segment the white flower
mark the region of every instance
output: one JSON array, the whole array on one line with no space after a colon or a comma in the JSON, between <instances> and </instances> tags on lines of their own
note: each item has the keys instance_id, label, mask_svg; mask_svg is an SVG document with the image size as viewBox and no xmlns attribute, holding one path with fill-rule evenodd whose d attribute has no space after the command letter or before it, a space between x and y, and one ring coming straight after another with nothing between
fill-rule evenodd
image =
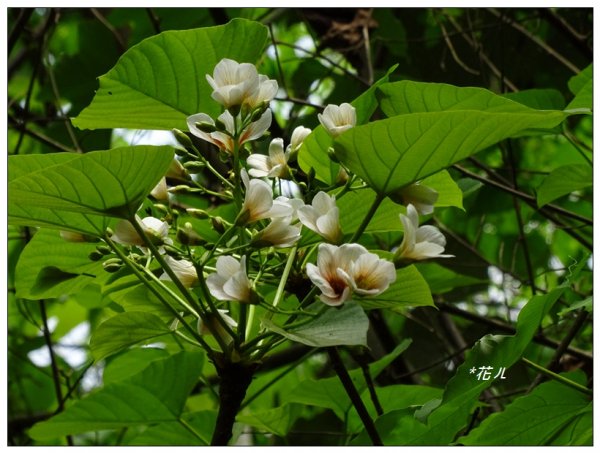
<instances>
[{"instance_id":1,"label":"white flower","mask_svg":"<svg viewBox=\"0 0 600 453\"><path fill-rule=\"evenodd\" d=\"M210 275L206 278L206 283L212 296L219 300L230 301L238 301L244 303L251 303L253 299L251 284L246 273L246 258L245 256L239 261L231 256L222 256L217 259L216 266L217 272Z\"/></svg>"},{"instance_id":2,"label":"white flower","mask_svg":"<svg viewBox=\"0 0 600 453\"><path fill-rule=\"evenodd\" d=\"M296 198L290 198L283 196L278 196L274 201L275 204L285 204L289 206L291 210L290 214L291 222L298 220L298 210L305 205L302 199Z\"/></svg>"},{"instance_id":3,"label":"white flower","mask_svg":"<svg viewBox=\"0 0 600 453\"><path fill-rule=\"evenodd\" d=\"M291 217L287 217L283 218L274 218L267 227L261 231L253 238L252 242L255 246L270 245L281 248L290 247L300 239L300 234L301 226L291 225L292 219Z\"/></svg>"},{"instance_id":4,"label":"white flower","mask_svg":"<svg viewBox=\"0 0 600 453\"><path fill-rule=\"evenodd\" d=\"M213 77L206 75L206 79L213 89L212 98L227 108L241 105L248 98L254 95L259 90L259 77L255 66L248 63L241 63L225 58L220 61L214 68Z\"/></svg>"},{"instance_id":5,"label":"white flower","mask_svg":"<svg viewBox=\"0 0 600 453\"><path fill-rule=\"evenodd\" d=\"M444 248L446 244L446 240L442 233L436 227L429 225L419 227L419 222L418 213L415 207L411 203L407 207L407 215L400 214L400 219L403 225L404 231L404 236L401 244L395 254L395 260L422 260L432 258L446 258L453 257L453 255L443 255Z\"/></svg>"},{"instance_id":6,"label":"white flower","mask_svg":"<svg viewBox=\"0 0 600 453\"><path fill-rule=\"evenodd\" d=\"M301 126L297 126L294 130L291 137L291 141L286 150L289 154L291 160L298 152L305 138L312 132L311 129Z\"/></svg>"},{"instance_id":7,"label":"white flower","mask_svg":"<svg viewBox=\"0 0 600 453\"><path fill-rule=\"evenodd\" d=\"M339 209L336 205L334 196L330 196L321 191L313 198L312 205L306 205L298 210L298 216L303 225L314 231L332 243L336 243L340 241L342 234L339 222Z\"/></svg>"},{"instance_id":8,"label":"white flower","mask_svg":"<svg viewBox=\"0 0 600 453\"><path fill-rule=\"evenodd\" d=\"M339 247L328 244L320 244L318 250L317 265L307 264L307 273L312 282L321 290L320 300L328 305L335 306L340 305L351 298L353 291L360 295L371 296L382 294L396 278L396 274L394 266L391 262L381 259L359 244L344 244Z\"/></svg>"},{"instance_id":9,"label":"white flower","mask_svg":"<svg viewBox=\"0 0 600 453\"><path fill-rule=\"evenodd\" d=\"M164 176L152 190L150 193L156 200L163 201L168 201L169 199L169 194L167 190L167 186L166 179Z\"/></svg>"},{"instance_id":10,"label":"white flower","mask_svg":"<svg viewBox=\"0 0 600 453\"><path fill-rule=\"evenodd\" d=\"M171 244L172 240L168 237L169 225L166 221L162 221L153 217L147 217L143 219L136 215L136 220L141 226L143 230L154 245ZM116 225L113 236L111 238L113 241L123 245L129 245L144 246L145 242L139 235L133 226L129 221L123 220Z\"/></svg>"},{"instance_id":11,"label":"white flower","mask_svg":"<svg viewBox=\"0 0 600 453\"><path fill-rule=\"evenodd\" d=\"M320 122L330 135L335 138L345 131L355 126L356 124L356 112L354 107L348 103L344 103L339 106L331 104L326 106L322 114L318 114L318 118Z\"/></svg>"},{"instance_id":12,"label":"white flower","mask_svg":"<svg viewBox=\"0 0 600 453\"><path fill-rule=\"evenodd\" d=\"M258 89L250 96L245 99L244 104L248 105L252 109L256 108L261 104L270 102L275 96L278 90L278 86L277 81L268 78L267 76L261 74L257 76L259 77L258 85Z\"/></svg>"},{"instance_id":13,"label":"white flower","mask_svg":"<svg viewBox=\"0 0 600 453\"><path fill-rule=\"evenodd\" d=\"M292 207L287 203L280 201L274 201L271 186L263 180L257 179L250 180L246 170L242 169L241 174L242 180L246 188L246 192L245 197L239 217L239 224L245 224L266 218L283 217L291 215L292 211Z\"/></svg>"},{"instance_id":14,"label":"white flower","mask_svg":"<svg viewBox=\"0 0 600 453\"><path fill-rule=\"evenodd\" d=\"M269 155L253 154L248 157L247 161L248 165L252 167L249 171L249 174L254 177L266 177L275 178L273 177L286 178L289 174L289 169L288 165L289 151L284 151L283 139L277 138L271 141L269 148Z\"/></svg>"},{"instance_id":15,"label":"white flower","mask_svg":"<svg viewBox=\"0 0 600 453\"><path fill-rule=\"evenodd\" d=\"M411 204L415 207L419 214L424 215L430 214L434 211L434 206L439 196L438 192L432 188L423 185L418 182L408 186L401 190L401 196L402 200L405 205Z\"/></svg>"},{"instance_id":16,"label":"white flower","mask_svg":"<svg viewBox=\"0 0 600 453\"><path fill-rule=\"evenodd\" d=\"M198 281L198 274L192 262L185 260L177 260L167 255L164 259L169 267L170 267L184 287L189 288L195 285ZM165 272L159 277L162 280L171 280L171 277Z\"/></svg>"}]
</instances>

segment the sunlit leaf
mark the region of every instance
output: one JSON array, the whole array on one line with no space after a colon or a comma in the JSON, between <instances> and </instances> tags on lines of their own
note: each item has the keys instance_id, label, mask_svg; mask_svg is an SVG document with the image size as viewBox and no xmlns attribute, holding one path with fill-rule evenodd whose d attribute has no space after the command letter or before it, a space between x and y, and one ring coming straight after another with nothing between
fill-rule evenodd
<instances>
[{"instance_id":1,"label":"sunlit leaf","mask_svg":"<svg viewBox=\"0 0 600 453\"><path fill-rule=\"evenodd\" d=\"M343 345L368 345L366 336L369 325L369 320L361 307L355 303L349 302L338 308L334 307L328 309L321 315L304 325L299 327L287 330L276 325L268 319L263 319L262 323L264 327L289 339L309 346L320 347Z\"/></svg>"},{"instance_id":2,"label":"sunlit leaf","mask_svg":"<svg viewBox=\"0 0 600 453\"><path fill-rule=\"evenodd\" d=\"M206 74L212 74L215 66L221 59L226 57L237 61L254 63L261 55L267 40L267 28L260 24L242 19L234 19L226 25L179 31L167 31L147 39L128 50L111 70L100 78L100 86L92 102L72 123L80 129L114 128L151 129L168 130L174 128L186 130L186 117L196 113L203 112L215 117L221 112L221 106L211 99L212 89L205 78Z\"/></svg>"},{"instance_id":3,"label":"sunlit leaf","mask_svg":"<svg viewBox=\"0 0 600 453\"><path fill-rule=\"evenodd\" d=\"M142 201L166 172L173 158L173 149L169 147L137 146L87 153L53 166L38 168L29 159L21 160L21 156L9 156L9 172L19 172L20 176L12 180L9 184L8 214L10 223L22 225L45 226L96 235L102 235L109 222L108 217L132 218Z\"/></svg>"},{"instance_id":4,"label":"sunlit leaf","mask_svg":"<svg viewBox=\"0 0 600 453\"><path fill-rule=\"evenodd\" d=\"M97 361L122 350L128 347L153 338L173 332L160 318L153 314L142 312L125 312L112 317L105 321L96 328L90 340L90 347L93 357Z\"/></svg>"}]
</instances>

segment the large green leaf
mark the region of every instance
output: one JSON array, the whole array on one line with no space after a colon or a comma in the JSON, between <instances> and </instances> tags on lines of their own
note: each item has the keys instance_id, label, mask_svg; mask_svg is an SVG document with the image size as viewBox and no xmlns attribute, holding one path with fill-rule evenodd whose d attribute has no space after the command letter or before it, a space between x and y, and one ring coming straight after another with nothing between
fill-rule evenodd
<instances>
[{"instance_id":1,"label":"large green leaf","mask_svg":"<svg viewBox=\"0 0 600 453\"><path fill-rule=\"evenodd\" d=\"M95 250L97 244L84 242L69 242L61 238L57 231L43 229L38 231L24 249L20 256L16 266L15 283L17 298L36 299L53 298L74 293L82 289L90 283L100 283L107 275L103 269L101 262L91 261L88 257L89 253Z\"/></svg>"},{"instance_id":2,"label":"large green leaf","mask_svg":"<svg viewBox=\"0 0 600 453\"><path fill-rule=\"evenodd\" d=\"M407 81L382 84L378 89L377 96L379 98L382 111L389 117L411 113L434 112L439 112L452 110L463 111L514 112L515 113L532 110L519 103L497 95L483 88L467 87L459 87L452 85L440 83L430 83Z\"/></svg>"},{"instance_id":3,"label":"large green leaf","mask_svg":"<svg viewBox=\"0 0 600 453\"><path fill-rule=\"evenodd\" d=\"M38 423L31 428L29 435L35 439L50 439L78 433L179 420L187 397L195 384L202 369L204 354L197 352L182 351L170 357L153 361L144 369L130 378L110 384L71 405L64 411L46 421Z\"/></svg>"},{"instance_id":4,"label":"large green leaf","mask_svg":"<svg viewBox=\"0 0 600 453\"><path fill-rule=\"evenodd\" d=\"M290 429L296 421L302 414L303 410L303 406L298 404L291 403L269 410L257 413L239 415L235 418L237 422L247 424L256 428L261 431L265 431L282 437L287 435Z\"/></svg>"},{"instance_id":5,"label":"large green leaf","mask_svg":"<svg viewBox=\"0 0 600 453\"><path fill-rule=\"evenodd\" d=\"M529 89L516 92L504 93L502 96L506 98L517 102L531 108L543 110L563 110L566 104L563 96L560 91L553 89Z\"/></svg>"},{"instance_id":6,"label":"large green leaf","mask_svg":"<svg viewBox=\"0 0 600 453\"><path fill-rule=\"evenodd\" d=\"M388 195L413 182L420 180L502 140L519 134L529 129L539 128L546 129L556 126L565 118L566 113L555 111L535 111L514 103L521 111L496 111L454 110L403 114L348 130L335 141L336 154L347 167L358 175L379 193ZM513 102L506 100L501 98L503 102Z\"/></svg>"},{"instance_id":7,"label":"large green leaf","mask_svg":"<svg viewBox=\"0 0 600 453\"><path fill-rule=\"evenodd\" d=\"M306 324L299 327L287 330L276 325L268 319L263 319L262 323L264 327L293 341L315 347L323 347L341 345L367 345L367 332L369 325L369 320L363 310L357 303L347 302L341 307L328 309L321 315Z\"/></svg>"},{"instance_id":8,"label":"large green leaf","mask_svg":"<svg viewBox=\"0 0 600 453\"><path fill-rule=\"evenodd\" d=\"M544 180L537 191L537 205L541 207L555 200L576 190L583 189L587 187L591 187L593 183L593 170L592 166L585 164L570 164L558 168L551 172Z\"/></svg>"},{"instance_id":9,"label":"large green leaf","mask_svg":"<svg viewBox=\"0 0 600 453\"><path fill-rule=\"evenodd\" d=\"M182 31L167 31L147 39L127 51L110 71L99 79L100 86L92 102L73 122L80 129L112 128L159 129L186 128L186 117L199 112L203 112L215 117L221 112L221 106L211 99L212 89L205 78L206 74L212 74L216 64L225 57L241 62L256 62L261 55L267 40L267 28L260 24L242 19L234 19L226 25Z\"/></svg>"},{"instance_id":10,"label":"large green leaf","mask_svg":"<svg viewBox=\"0 0 600 453\"><path fill-rule=\"evenodd\" d=\"M9 173L15 172L21 175L11 181L8 186L8 214L10 224L45 226L96 235L102 235L108 223L107 217L130 218L134 215L144 198L152 189L167 170L173 158L173 149L169 147L135 146L95 152L80 155L56 165L40 168L33 164L29 156L9 156ZM41 156L43 165L48 161L45 156Z\"/></svg>"},{"instance_id":11,"label":"large green leaf","mask_svg":"<svg viewBox=\"0 0 600 453\"><path fill-rule=\"evenodd\" d=\"M481 424L468 435L459 439L459 443L466 445L519 445L524 446L561 445L577 445L581 439L573 438L562 439L561 443L555 443L554 438L569 425L586 414L592 412L592 404L586 396L580 392L555 381L551 381L540 385L529 394L519 398L506 407L504 411L490 415ZM582 372L564 374L564 376L585 385L585 377ZM591 419L588 419L587 429L591 431L592 427Z\"/></svg>"},{"instance_id":12,"label":"large green leaf","mask_svg":"<svg viewBox=\"0 0 600 453\"><path fill-rule=\"evenodd\" d=\"M434 306L433 301L429 287L425 280L414 265L398 269L396 272L397 277L387 290L377 296L358 299L360 304L366 309L383 308L388 308L396 311L404 309L407 307L426 306Z\"/></svg>"},{"instance_id":13,"label":"large green leaf","mask_svg":"<svg viewBox=\"0 0 600 453\"><path fill-rule=\"evenodd\" d=\"M128 445L160 446L189 446L193 445L206 446L210 445L213 429L216 423L217 413L216 411L207 410L188 413L184 413L178 421L161 423L157 425L149 427L144 431L127 442Z\"/></svg>"},{"instance_id":14,"label":"large green leaf","mask_svg":"<svg viewBox=\"0 0 600 453\"><path fill-rule=\"evenodd\" d=\"M334 141L322 125L318 125L312 132L303 142L298 155L298 162L302 170L308 173L311 168L314 169L316 178L328 184L334 183L338 174L339 169L339 165L331 160L328 154L328 150ZM350 103L356 108L356 117L358 125L367 123L377 107L377 101L375 95L376 88L389 80L389 75L396 69L397 65L389 69L385 76L380 79L367 90L353 101Z\"/></svg>"},{"instance_id":15,"label":"large green leaf","mask_svg":"<svg viewBox=\"0 0 600 453\"><path fill-rule=\"evenodd\" d=\"M97 361L138 343L166 334L173 332L159 317L150 313L140 312L125 312L112 317L100 324L93 334L90 340L90 347L93 357Z\"/></svg>"}]
</instances>

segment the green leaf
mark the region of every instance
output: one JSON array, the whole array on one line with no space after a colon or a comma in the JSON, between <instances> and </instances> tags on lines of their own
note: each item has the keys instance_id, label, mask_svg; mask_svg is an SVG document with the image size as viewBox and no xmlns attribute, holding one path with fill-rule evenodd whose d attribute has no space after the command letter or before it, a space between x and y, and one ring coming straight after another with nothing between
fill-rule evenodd
<instances>
[{"instance_id":1,"label":"green leaf","mask_svg":"<svg viewBox=\"0 0 600 453\"><path fill-rule=\"evenodd\" d=\"M29 435L36 440L58 438L71 434L140 425L144 425L170 421L177 421L181 415L186 399L196 383L203 366L203 353L183 351L164 359L151 362L144 370L125 380L106 385L105 387L74 403L62 412L43 422L38 423L29 430Z\"/></svg>"},{"instance_id":2,"label":"green leaf","mask_svg":"<svg viewBox=\"0 0 600 453\"><path fill-rule=\"evenodd\" d=\"M379 88L377 93L382 111L389 117L414 113L453 111L512 112L517 113L531 110L516 102L495 94L488 90L482 88L466 87L461 87L440 83L430 83L407 81L382 84Z\"/></svg>"},{"instance_id":3,"label":"green leaf","mask_svg":"<svg viewBox=\"0 0 600 453\"><path fill-rule=\"evenodd\" d=\"M287 435L289 431L296 421L302 415L303 409L303 405L291 403L270 410L251 414L239 415L235 418L237 422L247 424L256 428L261 431L265 431L283 437Z\"/></svg>"},{"instance_id":4,"label":"green leaf","mask_svg":"<svg viewBox=\"0 0 600 453\"><path fill-rule=\"evenodd\" d=\"M376 193L368 188L356 191L348 192L335 202L340 211L340 224L344 234L350 236L357 230L373 203L376 197ZM383 201L369 223L365 231L370 232L400 231L402 227L399 215L407 211L404 207L386 198Z\"/></svg>"},{"instance_id":5,"label":"green leaf","mask_svg":"<svg viewBox=\"0 0 600 453\"><path fill-rule=\"evenodd\" d=\"M262 326L291 340L314 347L323 347L341 345L367 345L367 332L369 325L369 320L363 310L357 303L349 302L338 308L333 307L326 310L322 315L302 326L288 330L278 327L271 321L267 319L262 319Z\"/></svg>"},{"instance_id":6,"label":"green leaf","mask_svg":"<svg viewBox=\"0 0 600 453\"><path fill-rule=\"evenodd\" d=\"M537 205L541 207L555 200L576 190L580 190L592 186L593 182L593 170L592 166L585 164L570 164L558 168L551 172L544 180L537 191Z\"/></svg>"},{"instance_id":7,"label":"green leaf","mask_svg":"<svg viewBox=\"0 0 600 453\"><path fill-rule=\"evenodd\" d=\"M592 411L592 404L585 395L556 381L542 383L529 394L516 399L501 412L492 414L467 436L460 438L458 442L467 445L510 445L531 446L554 445L576 445L579 439L573 438L564 438L560 444L553 441L554 437L577 419ZM579 382L585 384L585 377L582 372L562 374L573 381L576 374ZM588 418L588 429L592 428L591 422Z\"/></svg>"},{"instance_id":8,"label":"green leaf","mask_svg":"<svg viewBox=\"0 0 600 453\"><path fill-rule=\"evenodd\" d=\"M529 89L516 92L506 93L502 94L502 97L519 103L531 108L541 110L561 110L565 108L566 102L561 92L554 89Z\"/></svg>"},{"instance_id":9,"label":"green leaf","mask_svg":"<svg viewBox=\"0 0 600 453\"><path fill-rule=\"evenodd\" d=\"M593 64L591 64L581 72L569 80L568 84L570 91L576 96L569 104L566 109L568 110L575 109L585 109L591 111L593 107Z\"/></svg>"},{"instance_id":10,"label":"green leaf","mask_svg":"<svg viewBox=\"0 0 600 453\"><path fill-rule=\"evenodd\" d=\"M93 262L88 257L89 253L96 249L96 244L84 242L69 242L61 238L57 231L43 229L38 231L24 249L20 256L16 266L15 283L17 297L28 299L39 299L54 298L77 292L92 282L98 283L106 276L101 262Z\"/></svg>"},{"instance_id":11,"label":"green leaf","mask_svg":"<svg viewBox=\"0 0 600 453\"><path fill-rule=\"evenodd\" d=\"M100 324L91 337L90 342L90 349L95 360L98 361L106 357L138 343L173 332L158 316L149 313L141 312L125 312L112 317Z\"/></svg>"},{"instance_id":12,"label":"green leaf","mask_svg":"<svg viewBox=\"0 0 600 453\"><path fill-rule=\"evenodd\" d=\"M107 217L132 218L143 200L166 172L173 158L173 149L169 147L136 146L86 153L59 164L31 171L34 167L30 159L21 160L21 156L9 156L9 172L17 171L22 175L10 181L8 188L8 214L10 224L44 226L95 235L102 235L108 225Z\"/></svg>"},{"instance_id":13,"label":"green leaf","mask_svg":"<svg viewBox=\"0 0 600 453\"><path fill-rule=\"evenodd\" d=\"M188 413L184 413L178 422L166 422L153 426L149 427L142 433L129 440L128 445L133 445L156 446L160 445L169 446L188 446L192 445L209 446L213 430L216 423L217 415L216 411L207 410Z\"/></svg>"},{"instance_id":14,"label":"green leaf","mask_svg":"<svg viewBox=\"0 0 600 453\"><path fill-rule=\"evenodd\" d=\"M435 189L438 193L438 198L434 206L437 207L457 207L464 210L463 205L463 193L458 185L446 170L442 170L422 180L420 183L425 186Z\"/></svg>"},{"instance_id":15,"label":"green leaf","mask_svg":"<svg viewBox=\"0 0 600 453\"><path fill-rule=\"evenodd\" d=\"M153 347L147 347L143 348L134 348L123 352L110 358L107 362L102 374L102 378L104 385L115 382L121 381L131 377L144 369L151 362L158 359L164 359L170 355L166 350Z\"/></svg>"},{"instance_id":16,"label":"green leaf","mask_svg":"<svg viewBox=\"0 0 600 453\"><path fill-rule=\"evenodd\" d=\"M226 57L241 62L256 62L261 55L267 41L267 28L261 24L241 19L234 19L226 25L182 31L167 31L144 40L127 51L110 71L99 79L100 85L92 102L72 123L81 129L116 128L149 129L187 129L186 117L202 111L214 117L221 113L221 106L211 99L212 89L205 78L206 74L212 74L217 62Z\"/></svg>"},{"instance_id":17,"label":"green leaf","mask_svg":"<svg viewBox=\"0 0 600 453\"><path fill-rule=\"evenodd\" d=\"M380 194L390 194L405 186L435 173L506 138L512 137L532 128L551 128L559 124L567 116L563 112L549 111L535 111L514 103L521 111L495 111L453 110L404 114L350 129L335 140L336 155L349 169L358 175ZM503 103L512 101L502 99Z\"/></svg>"},{"instance_id":18,"label":"green leaf","mask_svg":"<svg viewBox=\"0 0 600 453\"><path fill-rule=\"evenodd\" d=\"M434 306L433 301L428 284L414 265L411 265L403 268L397 269L396 273L397 277L394 283L392 283L388 289L378 296L357 299L364 309L387 308L396 311L409 307L424 306Z\"/></svg>"},{"instance_id":19,"label":"green leaf","mask_svg":"<svg viewBox=\"0 0 600 453\"><path fill-rule=\"evenodd\" d=\"M303 142L298 155L298 162L302 170L307 173L313 168L315 172L316 178L328 184L333 184L336 180L339 169L339 165L331 160L328 154L329 147L332 146L333 140L323 126L319 124ZM384 76L376 82L367 90L353 101L350 103L356 108L357 125L366 124L377 107L377 101L375 97L375 91L377 87L389 80L389 75L396 69L397 65L393 65Z\"/></svg>"}]
</instances>

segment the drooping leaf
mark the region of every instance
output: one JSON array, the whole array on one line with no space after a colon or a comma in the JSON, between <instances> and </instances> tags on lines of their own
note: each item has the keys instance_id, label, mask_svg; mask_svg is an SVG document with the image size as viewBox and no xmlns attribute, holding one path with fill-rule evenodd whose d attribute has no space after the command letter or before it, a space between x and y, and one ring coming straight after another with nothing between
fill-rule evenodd
<instances>
[{"instance_id":1,"label":"drooping leaf","mask_svg":"<svg viewBox=\"0 0 600 453\"><path fill-rule=\"evenodd\" d=\"M586 86L588 82L593 80L593 62L578 74L570 78L568 82L568 87L572 94L576 95Z\"/></svg>"},{"instance_id":2,"label":"drooping leaf","mask_svg":"<svg viewBox=\"0 0 600 453\"><path fill-rule=\"evenodd\" d=\"M57 231L43 229L37 232L21 253L16 269L15 282L18 298L37 299L53 298L77 292L92 282L100 283L105 275L101 262L93 262L88 257L89 253L95 250L97 244L84 242L69 242L61 238Z\"/></svg>"},{"instance_id":3,"label":"drooping leaf","mask_svg":"<svg viewBox=\"0 0 600 453\"><path fill-rule=\"evenodd\" d=\"M463 209L463 193L458 185L446 170L442 170L422 180L421 184L436 190L438 194L438 198L434 205L436 207L455 207Z\"/></svg>"},{"instance_id":4,"label":"drooping leaf","mask_svg":"<svg viewBox=\"0 0 600 453\"><path fill-rule=\"evenodd\" d=\"M331 160L328 154L328 150L334 141L322 125L318 125L312 132L303 142L298 155L298 162L302 170L308 173L312 167L318 179L328 184L335 182L339 171L339 165ZM367 90L353 101L350 103L356 108L356 113L357 125L363 124L367 123L377 106L377 101L375 97L376 88L389 80L389 75L396 69L397 65L389 69L385 76L380 79L376 82Z\"/></svg>"},{"instance_id":5,"label":"drooping leaf","mask_svg":"<svg viewBox=\"0 0 600 453\"><path fill-rule=\"evenodd\" d=\"M131 346L156 337L173 332L159 317L150 313L140 312L125 312L112 317L100 324L93 333L90 342L90 347L93 357L97 361Z\"/></svg>"},{"instance_id":6,"label":"drooping leaf","mask_svg":"<svg viewBox=\"0 0 600 453\"><path fill-rule=\"evenodd\" d=\"M566 113L555 111L536 111L514 103L521 111L497 111L490 109L486 111L458 110L412 113L399 115L348 130L335 140L335 152L341 162L358 175L380 194L390 194L411 183L420 180L441 170L504 139L515 136L528 130L537 128L546 129L556 126L566 117ZM503 102L513 102L502 98Z\"/></svg>"},{"instance_id":7,"label":"drooping leaf","mask_svg":"<svg viewBox=\"0 0 600 453\"><path fill-rule=\"evenodd\" d=\"M110 384L82 399L77 401L62 412L43 422L38 423L29 430L29 435L35 439L51 439L84 432L151 424L178 420L183 410L186 399L195 384L202 369L204 355L197 352L182 351L165 359L155 360L140 372L127 379Z\"/></svg>"},{"instance_id":8,"label":"drooping leaf","mask_svg":"<svg viewBox=\"0 0 600 453\"><path fill-rule=\"evenodd\" d=\"M347 302L341 308L332 307L313 320L302 326L287 330L276 325L268 319L262 319L263 326L293 341L316 347L323 347L341 345L367 345L367 332L369 325L369 320L361 307L353 302Z\"/></svg>"},{"instance_id":9,"label":"drooping leaf","mask_svg":"<svg viewBox=\"0 0 600 453\"><path fill-rule=\"evenodd\" d=\"M488 417L475 429L466 436L460 438L459 442L465 445L510 445L531 446L554 445L578 445L581 439L571 437L563 439L560 443L555 442L555 437L569 425L586 414L592 414L592 404L584 394L557 381L550 381L540 385L530 393L517 399L506 407L502 412L494 413ZM581 384L585 384L585 377L582 372L564 374L564 377L577 381ZM591 419L587 418L587 431L592 429Z\"/></svg>"},{"instance_id":10,"label":"drooping leaf","mask_svg":"<svg viewBox=\"0 0 600 453\"><path fill-rule=\"evenodd\" d=\"M576 97L571 101L567 107L567 109L586 109L591 111L593 107L593 64L591 64L578 74L574 76L569 80L568 85L569 89Z\"/></svg>"},{"instance_id":11,"label":"drooping leaf","mask_svg":"<svg viewBox=\"0 0 600 453\"><path fill-rule=\"evenodd\" d=\"M109 223L108 217L131 218L136 212L144 198L166 172L173 158L173 149L169 147L135 146L87 153L56 165L39 169L28 159L22 161L20 156L9 156L9 172L14 171L22 175L9 182L8 214L10 223L22 225L45 226L101 236Z\"/></svg>"},{"instance_id":12,"label":"drooping leaf","mask_svg":"<svg viewBox=\"0 0 600 453\"><path fill-rule=\"evenodd\" d=\"M179 31L171 30L149 38L134 46L125 53L111 70L100 78L100 86L91 104L73 120L73 124L81 129L115 128L156 129L168 130L174 128L186 130L186 117L196 113L203 112L215 117L221 112L221 106L211 99L212 89L205 78L206 73L212 75L215 66L223 58L228 58L241 62L255 63L261 55L267 40L267 28L261 24L242 19L234 19L227 25Z\"/></svg>"},{"instance_id":13,"label":"drooping leaf","mask_svg":"<svg viewBox=\"0 0 600 453\"><path fill-rule=\"evenodd\" d=\"M371 297L366 297L358 299L360 304L366 309L385 308L398 311L407 307L426 306L434 306L433 301L428 284L414 265L410 265L396 270L397 278L386 291L379 295Z\"/></svg>"},{"instance_id":14,"label":"drooping leaf","mask_svg":"<svg viewBox=\"0 0 600 453\"><path fill-rule=\"evenodd\" d=\"M558 168L551 172L544 180L537 191L537 205L541 207L555 200L576 190L580 190L592 186L593 182L593 169L590 165L584 164L570 164Z\"/></svg>"}]
</instances>

